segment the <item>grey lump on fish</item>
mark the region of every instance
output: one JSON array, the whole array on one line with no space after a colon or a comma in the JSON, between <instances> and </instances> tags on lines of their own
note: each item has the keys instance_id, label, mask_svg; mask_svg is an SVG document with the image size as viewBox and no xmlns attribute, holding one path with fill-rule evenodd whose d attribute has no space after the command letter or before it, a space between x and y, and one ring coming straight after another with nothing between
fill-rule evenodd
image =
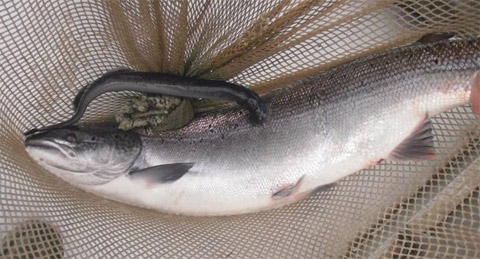
<instances>
[{"instance_id":1,"label":"grey lump on fish","mask_svg":"<svg viewBox=\"0 0 480 259\"><path fill-rule=\"evenodd\" d=\"M63 130L53 130L48 137L34 136L26 140L27 151L41 165L53 173L84 190L113 200L170 213L199 216L249 213L283 206L303 199L316 191L329 189L337 180L385 160L421 160L434 158L432 126L429 118L441 112L471 102L473 112L480 115L480 39L455 41L444 41L432 44L412 45L357 60L303 80L266 98L271 108L271 114L260 127L252 125L245 114L238 108L201 114L185 127L178 130L160 133L155 138L133 135L138 143L130 146L141 146L141 150L128 148L129 145L109 142L108 147L92 149L59 146L58 142L66 141ZM95 136L93 129L70 129L69 134L85 134ZM96 173L83 172L77 165L83 162ZM78 155L72 160L66 155L71 148ZM111 170L112 161L124 161L115 170ZM103 163L97 162L92 156L104 158ZM116 130L102 135L115 135ZM99 178L104 172L108 177Z\"/></svg>"},{"instance_id":2,"label":"grey lump on fish","mask_svg":"<svg viewBox=\"0 0 480 259\"><path fill-rule=\"evenodd\" d=\"M97 97L102 94L107 92L130 91L135 91L145 93L179 97L212 99L221 100L234 101L241 107L248 110L250 114L250 119L256 124L262 124L268 114L268 107L264 101L254 92L245 87L233 83L221 81L195 78L152 72L140 72L129 70L117 70L105 74L90 85L80 90L74 100L74 114L69 120L53 125L38 129L33 129L25 133L26 136L37 133L74 125L81 119L89 104Z\"/></svg>"},{"instance_id":3,"label":"grey lump on fish","mask_svg":"<svg viewBox=\"0 0 480 259\"><path fill-rule=\"evenodd\" d=\"M143 96L134 97L125 104L115 116L116 121L118 124L118 128L122 130L130 130L135 129L138 133L139 131L148 132L158 132L180 128L188 124L193 119L194 115L193 107L190 100L184 98L180 98L164 96Z\"/></svg>"}]
</instances>

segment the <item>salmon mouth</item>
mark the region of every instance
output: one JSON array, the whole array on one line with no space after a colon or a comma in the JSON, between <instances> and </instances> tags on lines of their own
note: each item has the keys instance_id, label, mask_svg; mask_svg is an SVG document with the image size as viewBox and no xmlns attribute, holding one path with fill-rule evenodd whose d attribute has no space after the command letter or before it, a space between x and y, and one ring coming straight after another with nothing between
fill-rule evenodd
<instances>
[{"instance_id":1,"label":"salmon mouth","mask_svg":"<svg viewBox=\"0 0 480 259\"><path fill-rule=\"evenodd\" d=\"M58 169L66 172L73 173L85 173L89 170L84 170L77 168L74 169L72 162L62 164L62 161L71 161L72 157L76 156L76 152L71 148L67 146L48 140L26 140L25 143L25 147L30 156L38 163L46 166L52 168Z\"/></svg>"},{"instance_id":2,"label":"salmon mouth","mask_svg":"<svg viewBox=\"0 0 480 259\"><path fill-rule=\"evenodd\" d=\"M50 140L43 140L27 139L25 142L25 147L28 149L34 149L46 152L55 153L60 155L64 158L66 159L74 157L76 153L73 149L65 145L60 144Z\"/></svg>"}]
</instances>

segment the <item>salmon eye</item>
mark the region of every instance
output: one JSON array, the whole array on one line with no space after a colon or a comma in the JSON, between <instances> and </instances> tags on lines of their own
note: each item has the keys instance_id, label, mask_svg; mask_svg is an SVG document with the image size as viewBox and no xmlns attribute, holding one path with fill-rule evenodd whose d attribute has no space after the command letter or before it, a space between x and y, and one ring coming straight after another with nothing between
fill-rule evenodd
<instances>
[{"instance_id":1,"label":"salmon eye","mask_svg":"<svg viewBox=\"0 0 480 259\"><path fill-rule=\"evenodd\" d=\"M78 142L78 139L76 135L72 133L71 133L67 135L66 136L66 140L71 143L75 143Z\"/></svg>"}]
</instances>

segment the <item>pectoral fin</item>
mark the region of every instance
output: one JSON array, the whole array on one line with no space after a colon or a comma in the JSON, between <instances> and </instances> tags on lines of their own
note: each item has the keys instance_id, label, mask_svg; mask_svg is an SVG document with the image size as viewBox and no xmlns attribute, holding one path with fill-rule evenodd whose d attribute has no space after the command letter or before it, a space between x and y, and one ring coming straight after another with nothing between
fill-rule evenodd
<instances>
[{"instance_id":1,"label":"pectoral fin","mask_svg":"<svg viewBox=\"0 0 480 259\"><path fill-rule=\"evenodd\" d=\"M130 172L128 176L131 180L136 181L145 181L149 183L170 183L175 181L179 179L183 176L193 167L194 163L174 163L172 164L165 164L146 168Z\"/></svg>"},{"instance_id":2,"label":"pectoral fin","mask_svg":"<svg viewBox=\"0 0 480 259\"><path fill-rule=\"evenodd\" d=\"M390 153L389 158L391 160L397 161L416 160L420 160L433 159L435 155L431 121L428 117L418 125L409 137L408 137L402 142Z\"/></svg>"}]
</instances>

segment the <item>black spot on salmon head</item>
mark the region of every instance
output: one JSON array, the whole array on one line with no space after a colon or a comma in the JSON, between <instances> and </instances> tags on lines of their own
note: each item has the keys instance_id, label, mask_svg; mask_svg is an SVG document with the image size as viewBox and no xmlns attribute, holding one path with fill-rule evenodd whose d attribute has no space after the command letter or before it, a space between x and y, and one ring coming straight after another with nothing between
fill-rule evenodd
<instances>
[{"instance_id":1,"label":"black spot on salmon head","mask_svg":"<svg viewBox=\"0 0 480 259\"><path fill-rule=\"evenodd\" d=\"M94 174L100 179L95 180L95 183L104 183L118 176L127 172L134 163L141 151L141 141L138 135L134 133L114 130L94 129L64 128L57 129L27 137L25 144L26 150L33 159L42 166L53 173L62 178L69 177L73 174L79 175Z\"/></svg>"}]
</instances>

